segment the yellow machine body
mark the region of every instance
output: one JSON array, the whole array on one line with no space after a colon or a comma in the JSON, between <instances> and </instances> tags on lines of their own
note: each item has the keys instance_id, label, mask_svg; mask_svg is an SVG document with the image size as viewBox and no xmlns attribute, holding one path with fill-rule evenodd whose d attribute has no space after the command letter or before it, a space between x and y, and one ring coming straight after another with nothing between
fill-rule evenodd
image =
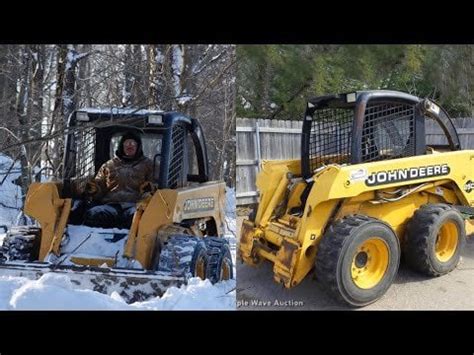
<instances>
[{"instance_id":1,"label":"yellow machine body","mask_svg":"<svg viewBox=\"0 0 474 355\"><path fill-rule=\"evenodd\" d=\"M247 220L242 224L239 250L240 258L247 264L256 265L265 259L273 264L274 280L288 288L292 287L300 283L314 266L319 242L326 228L335 221L347 215L360 214L376 218L389 224L403 244L406 224L420 206L429 203L445 203L464 206L474 206L474 149L443 153L432 151L433 154L351 165L332 164L318 168L312 178L314 183L302 208L304 212L297 217L289 212L294 208L299 206L306 182L299 178L301 174L300 160L266 161L262 162L262 169L257 178L257 187L260 192L260 201L254 222ZM472 221L466 220L466 234L474 232ZM396 192L401 194L401 198L392 198Z\"/></svg>"},{"instance_id":2,"label":"yellow machine body","mask_svg":"<svg viewBox=\"0 0 474 355\"><path fill-rule=\"evenodd\" d=\"M138 260L145 269L150 269L155 249L155 245L160 238L163 243L170 234L184 232L188 234L202 236L204 231L199 226L200 222L213 224L218 236L224 234L225 183L213 181L176 189L166 189L158 190L138 203L123 254L126 258ZM33 183L30 187L26 198L24 210L27 215L36 219L41 228L39 261L44 261L48 254L52 253L57 256L61 256L61 245L71 208L71 199L59 197L60 183L49 182L47 183ZM112 267L113 260L105 257L96 259L73 257L72 261L80 265L87 265L98 266L104 263ZM184 221L191 221L190 226L185 228L180 225Z\"/></svg>"}]
</instances>

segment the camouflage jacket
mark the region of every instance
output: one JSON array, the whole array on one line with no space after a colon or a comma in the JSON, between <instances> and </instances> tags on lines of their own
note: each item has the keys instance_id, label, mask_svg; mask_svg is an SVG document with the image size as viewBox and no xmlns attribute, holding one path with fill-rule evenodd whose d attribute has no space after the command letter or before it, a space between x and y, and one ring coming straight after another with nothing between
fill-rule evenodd
<instances>
[{"instance_id":1,"label":"camouflage jacket","mask_svg":"<svg viewBox=\"0 0 474 355\"><path fill-rule=\"evenodd\" d=\"M136 202L141 198L140 187L144 182L151 182L153 178L153 160L143 156L137 160L128 162L116 157L103 164L96 175L95 180L98 184L99 190L95 198L103 203L120 202Z\"/></svg>"}]
</instances>

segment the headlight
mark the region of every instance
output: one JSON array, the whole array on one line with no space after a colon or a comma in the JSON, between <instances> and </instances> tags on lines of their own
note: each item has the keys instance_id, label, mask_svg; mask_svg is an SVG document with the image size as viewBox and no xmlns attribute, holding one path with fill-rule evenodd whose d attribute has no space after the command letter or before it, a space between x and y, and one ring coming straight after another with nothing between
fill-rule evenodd
<instances>
[{"instance_id":1,"label":"headlight","mask_svg":"<svg viewBox=\"0 0 474 355\"><path fill-rule=\"evenodd\" d=\"M163 116L161 115L149 115L148 118L148 123L151 124L163 124Z\"/></svg>"},{"instance_id":2,"label":"headlight","mask_svg":"<svg viewBox=\"0 0 474 355\"><path fill-rule=\"evenodd\" d=\"M76 112L76 120L79 121L89 121L89 117L87 112Z\"/></svg>"},{"instance_id":3,"label":"headlight","mask_svg":"<svg viewBox=\"0 0 474 355\"><path fill-rule=\"evenodd\" d=\"M347 103L351 103L356 101L356 93L350 93L346 95L346 101Z\"/></svg>"}]
</instances>

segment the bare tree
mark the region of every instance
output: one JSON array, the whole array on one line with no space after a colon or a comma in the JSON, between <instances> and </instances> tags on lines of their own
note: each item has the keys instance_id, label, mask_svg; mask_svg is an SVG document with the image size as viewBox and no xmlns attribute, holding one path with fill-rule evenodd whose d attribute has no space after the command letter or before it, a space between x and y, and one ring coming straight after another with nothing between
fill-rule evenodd
<instances>
[{"instance_id":1,"label":"bare tree","mask_svg":"<svg viewBox=\"0 0 474 355\"><path fill-rule=\"evenodd\" d=\"M135 44L119 45L42 45L0 46L0 152L20 161L22 168L22 185L24 194L37 168L50 169L52 176L59 177L62 164L64 130L69 115L79 107L114 107L121 106L180 111L199 119L205 130L211 167L211 178L216 179L225 178L229 185L233 183L234 148L233 129L235 118L234 66L235 62L235 47L230 45L194 45L172 44L140 45Z\"/></svg>"}]
</instances>

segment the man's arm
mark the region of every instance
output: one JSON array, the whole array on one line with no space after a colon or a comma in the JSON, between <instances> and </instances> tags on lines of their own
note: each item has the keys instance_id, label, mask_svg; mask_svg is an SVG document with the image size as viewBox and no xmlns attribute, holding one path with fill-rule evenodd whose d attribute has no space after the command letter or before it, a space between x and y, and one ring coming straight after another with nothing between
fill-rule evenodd
<instances>
[{"instance_id":1,"label":"man's arm","mask_svg":"<svg viewBox=\"0 0 474 355\"><path fill-rule=\"evenodd\" d=\"M95 177L90 181L86 185L85 191L85 195L90 198L97 200L101 199L107 191L106 183L108 172L107 163L104 163L99 170Z\"/></svg>"},{"instance_id":2,"label":"man's arm","mask_svg":"<svg viewBox=\"0 0 474 355\"><path fill-rule=\"evenodd\" d=\"M153 194L156 190L156 187L154 183L153 165L153 161L151 159L147 159L147 164L146 162L145 169L144 182L141 184L140 189L140 194L143 195L149 193Z\"/></svg>"}]
</instances>

